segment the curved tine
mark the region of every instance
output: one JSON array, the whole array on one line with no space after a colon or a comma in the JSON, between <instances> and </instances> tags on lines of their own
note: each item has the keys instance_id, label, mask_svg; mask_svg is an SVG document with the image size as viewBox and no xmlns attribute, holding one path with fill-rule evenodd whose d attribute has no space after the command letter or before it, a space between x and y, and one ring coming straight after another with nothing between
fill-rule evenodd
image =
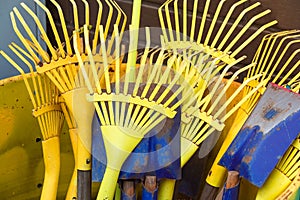
<instances>
[{"instance_id":1,"label":"curved tine","mask_svg":"<svg viewBox=\"0 0 300 200\"><path fill-rule=\"evenodd\" d=\"M191 25L190 40L192 42L194 42L195 30L197 15L198 9L197 11L198 5L198 0L194 0L193 10L192 19Z\"/></svg>"},{"instance_id":2,"label":"curved tine","mask_svg":"<svg viewBox=\"0 0 300 200\"><path fill-rule=\"evenodd\" d=\"M124 31L126 27L127 20L127 16L125 12L124 12L122 8L121 10L121 8L114 0L115 4L121 12L123 16L123 21L120 33L119 35L121 39L122 38Z\"/></svg>"},{"instance_id":3,"label":"curved tine","mask_svg":"<svg viewBox=\"0 0 300 200\"><path fill-rule=\"evenodd\" d=\"M55 37L56 43L57 41L59 51L63 59L64 57L65 59L65 52L61 41L57 30L56 27L55 23L51 14L51 13L45 5L38 0L34 0L37 5L44 10L47 15L48 18L54 35Z\"/></svg>"},{"instance_id":4,"label":"curved tine","mask_svg":"<svg viewBox=\"0 0 300 200\"><path fill-rule=\"evenodd\" d=\"M223 79L226 75L229 69L239 63L243 60L246 59L246 56L243 56L239 58L232 63L226 66L222 73L219 75L217 80L213 87L213 88L210 93L210 95L212 98L215 94L215 93L219 87L222 82ZM205 110L208 105L208 102L207 105L204 105L205 109L204 107Z\"/></svg>"},{"instance_id":5,"label":"curved tine","mask_svg":"<svg viewBox=\"0 0 300 200\"><path fill-rule=\"evenodd\" d=\"M216 99L215 99L213 104L212 104L210 108L207 112L208 115L210 115L216 107L218 103L220 103L221 98L226 94L226 92L233 82L238 76L238 75L247 70L255 66L254 62L253 64L247 65L247 66L242 68L235 72L232 76L227 82L225 86L220 93ZM243 81L248 83L249 82L248 79L245 81ZM253 76L256 77L260 77L261 75L257 76Z\"/></svg>"},{"instance_id":6,"label":"curved tine","mask_svg":"<svg viewBox=\"0 0 300 200\"><path fill-rule=\"evenodd\" d=\"M228 22L231 17L232 14L237 7L242 4L248 1L246 0L241 0L233 4L227 13L226 16L223 21L211 45L211 46L213 49L216 45L220 37Z\"/></svg>"},{"instance_id":7,"label":"curved tine","mask_svg":"<svg viewBox=\"0 0 300 200\"><path fill-rule=\"evenodd\" d=\"M142 58L141 57L140 67L135 84L133 92L133 96L136 96L138 91L138 89L142 81L142 78L145 67L147 60L151 43L150 27L145 27L146 40L146 44L144 52Z\"/></svg>"},{"instance_id":8,"label":"curved tine","mask_svg":"<svg viewBox=\"0 0 300 200\"><path fill-rule=\"evenodd\" d=\"M106 41L108 33L112 18L113 12L113 7L109 1L110 0L105 0L105 1L107 4L109 8L109 11L106 22L104 34L104 38Z\"/></svg>"},{"instance_id":9,"label":"curved tine","mask_svg":"<svg viewBox=\"0 0 300 200\"><path fill-rule=\"evenodd\" d=\"M285 40L295 38L293 37L297 37L300 35L290 35L290 34L297 33L297 31L294 32L288 33L285 35L289 35L291 36L286 36L283 38L281 40L278 45L276 45L277 47L275 51L274 50L273 55L270 61L268 61L268 64L264 71L266 72L262 77L262 79L264 79L266 75L271 75L267 77L271 78L279 62L276 64L275 65L276 67L273 67L273 62L279 51L281 47ZM259 72L257 69L255 73L258 74ZM272 69L269 73L269 71L272 65ZM254 75L252 74L254 73L250 74L250 75ZM280 61L282 58L281 56ZM263 72L262 70L261 72Z\"/></svg>"},{"instance_id":10,"label":"curved tine","mask_svg":"<svg viewBox=\"0 0 300 200\"><path fill-rule=\"evenodd\" d=\"M255 70L255 67L251 75L253 75L253 73L258 74L264 72L264 71L267 73L269 71L265 71L265 70L266 66L267 66L267 62L269 59L271 53L273 49L275 43L279 37L283 36L283 34L277 34L279 33L268 35L269 36L265 45L264 46L262 55L259 57L257 55L256 64L257 62L258 64ZM262 50L262 45L259 47L261 48L260 51ZM266 78L263 75L262 79ZM272 42L270 46L269 45L272 40ZM267 55L265 57L265 55L267 51ZM263 42L261 44L265 42L263 40ZM259 62L258 62L258 58L259 58Z\"/></svg>"},{"instance_id":11,"label":"curved tine","mask_svg":"<svg viewBox=\"0 0 300 200\"><path fill-rule=\"evenodd\" d=\"M256 3L244 9L236 19L227 33L217 48L218 50L222 50L222 49L227 41L228 41L229 37L231 36L233 32L236 28L244 16L250 11L261 5L261 3L260 2L256 2Z\"/></svg>"},{"instance_id":12,"label":"curved tine","mask_svg":"<svg viewBox=\"0 0 300 200\"><path fill-rule=\"evenodd\" d=\"M95 64L94 57L93 57L89 42L89 35L88 26L86 23L84 26L84 35L86 50L88 55L90 67L92 72L93 76L97 91L98 94L101 94L102 92L98 75ZM103 56L103 60L105 59ZM107 59L106 62L107 64Z\"/></svg>"},{"instance_id":13,"label":"curved tine","mask_svg":"<svg viewBox=\"0 0 300 200\"><path fill-rule=\"evenodd\" d=\"M259 74L257 75L252 77L243 82L226 101L222 106L220 109L219 107L217 113L214 114L214 119L215 119L221 115L221 113L225 111L228 106L236 97L244 88L248 83L260 77L263 74ZM264 85L266 80L261 83L263 84L260 84L260 87L264 87L262 86Z\"/></svg>"},{"instance_id":14,"label":"curved tine","mask_svg":"<svg viewBox=\"0 0 300 200\"><path fill-rule=\"evenodd\" d=\"M170 40L170 42L174 42L174 38L172 24L170 16L169 8L169 4L173 1L171 0L167 1L164 5L165 5L165 11L166 19L168 27L169 34Z\"/></svg>"},{"instance_id":15,"label":"curved tine","mask_svg":"<svg viewBox=\"0 0 300 200\"><path fill-rule=\"evenodd\" d=\"M38 52L41 56L44 61L48 63L50 62L50 59L48 54L43 49L39 43L37 39L32 32L28 25L25 21L24 19L16 7L14 7L13 10L19 20L22 25L33 42L35 47L37 48Z\"/></svg>"},{"instance_id":16,"label":"curved tine","mask_svg":"<svg viewBox=\"0 0 300 200\"><path fill-rule=\"evenodd\" d=\"M250 98L260 89L264 87L268 82L270 80L266 79L265 80L261 82L246 95L229 111L228 111L222 119L220 119L220 122L224 122L234 113ZM259 75L258 75L251 77L248 83L253 80L257 79Z\"/></svg>"},{"instance_id":17,"label":"curved tine","mask_svg":"<svg viewBox=\"0 0 300 200\"><path fill-rule=\"evenodd\" d=\"M298 84L293 90L294 92L298 92L299 94L300 87L300 83L298 83ZM300 75L299 76L300 73L298 73L299 77Z\"/></svg>"},{"instance_id":18,"label":"curved tine","mask_svg":"<svg viewBox=\"0 0 300 200\"><path fill-rule=\"evenodd\" d=\"M20 52L24 55L34 63L35 63L35 61L31 55L26 52L26 51L16 44L17 43L12 42L11 45Z\"/></svg>"},{"instance_id":19,"label":"curved tine","mask_svg":"<svg viewBox=\"0 0 300 200\"><path fill-rule=\"evenodd\" d=\"M48 37L47 34L40 21L36 14L24 3L22 1L21 5L27 12L30 16L31 15L40 31L43 39L44 40L52 55L54 60L57 60L58 58L57 54Z\"/></svg>"},{"instance_id":20,"label":"curved tine","mask_svg":"<svg viewBox=\"0 0 300 200\"><path fill-rule=\"evenodd\" d=\"M115 91L117 95L120 93L120 70L121 66L120 59L120 38L118 30L118 26L116 25L114 25L115 39L115 44L116 48L115 52L116 58L115 57L116 61L116 65L115 74L116 79L115 77L116 82L115 85L116 83L115 90L117 91ZM117 119L119 119L118 116Z\"/></svg>"},{"instance_id":21,"label":"curved tine","mask_svg":"<svg viewBox=\"0 0 300 200\"><path fill-rule=\"evenodd\" d=\"M12 58L8 56L4 51L0 50L0 54L17 70L19 71L19 72L22 76L24 80L25 85L30 96L30 98L32 102L34 108L38 108L36 107L38 106L34 97L34 95L31 88L29 83L27 79L27 77L24 71L15 61L11 59Z\"/></svg>"},{"instance_id":22,"label":"curved tine","mask_svg":"<svg viewBox=\"0 0 300 200\"><path fill-rule=\"evenodd\" d=\"M83 4L84 2L85 8L85 23L86 25L90 25L90 13L89 4L86 0L82 0Z\"/></svg>"},{"instance_id":23,"label":"curved tine","mask_svg":"<svg viewBox=\"0 0 300 200\"><path fill-rule=\"evenodd\" d=\"M15 32L23 44L30 54L34 60L36 64L41 64L42 66L42 63L38 57L34 52L30 45L29 45L27 41L23 36L19 30L17 26L16 21L14 15L14 13L12 12L10 12L10 16L12 23L13 28Z\"/></svg>"},{"instance_id":24,"label":"curved tine","mask_svg":"<svg viewBox=\"0 0 300 200\"><path fill-rule=\"evenodd\" d=\"M205 4L205 7L203 13L201 22L198 35L197 40L197 42L198 44L202 42L201 41L204 29L207 16L210 3L210 0L207 0Z\"/></svg>"},{"instance_id":25,"label":"curved tine","mask_svg":"<svg viewBox=\"0 0 300 200\"><path fill-rule=\"evenodd\" d=\"M77 39L78 40L77 36L76 31L73 31L73 41L75 53L78 60L79 67L81 71L84 78L85 83L90 93L90 94L94 94L93 88L86 71L84 65L84 64L79 51L78 43Z\"/></svg>"},{"instance_id":26,"label":"curved tine","mask_svg":"<svg viewBox=\"0 0 300 200\"><path fill-rule=\"evenodd\" d=\"M300 49L297 49L297 50L293 52L293 53L285 63L283 67L281 67L281 70L277 73L276 77L271 81L275 83L276 83L279 78L280 78L282 74L284 77L279 81L278 85L280 85L284 84L284 83L289 77L298 67L299 60L290 70L289 68L288 72L284 75L285 68L286 69L289 65L290 63L296 56L296 55L300 53Z\"/></svg>"},{"instance_id":27,"label":"curved tine","mask_svg":"<svg viewBox=\"0 0 300 200\"><path fill-rule=\"evenodd\" d=\"M173 5L174 11L174 19L175 23L176 37L177 41L180 41L181 40L180 37L181 32L180 29L179 17L178 6L178 0L175 0Z\"/></svg>"},{"instance_id":28,"label":"curved tine","mask_svg":"<svg viewBox=\"0 0 300 200\"><path fill-rule=\"evenodd\" d=\"M214 16L210 25L208 32L207 31L206 37L204 42L204 46L207 46L209 42L211 35L213 31L218 18L223 5L224 4L226 0L221 0L219 3L217 8L214 14Z\"/></svg>"},{"instance_id":29,"label":"curved tine","mask_svg":"<svg viewBox=\"0 0 300 200\"><path fill-rule=\"evenodd\" d=\"M275 20L273 21L272 21L266 24L261 27L244 42L235 50L233 52L231 55L234 57L235 56L241 51L252 41L260 34L265 30L277 24L279 22Z\"/></svg>"},{"instance_id":30,"label":"curved tine","mask_svg":"<svg viewBox=\"0 0 300 200\"><path fill-rule=\"evenodd\" d=\"M109 69L107 58L105 42L103 27L101 24L100 29L100 35L101 45L102 53L104 72L106 88L107 93L111 94L111 89L110 82L109 71L108 67Z\"/></svg>"},{"instance_id":31,"label":"curved tine","mask_svg":"<svg viewBox=\"0 0 300 200\"><path fill-rule=\"evenodd\" d=\"M300 77L300 73L299 73L291 79L287 84L287 85L300 84L300 80L298 80ZM295 64L294 68L297 64L298 67L300 63L299 64L300 61L299 61Z\"/></svg>"},{"instance_id":32,"label":"curved tine","mask_svg":"<svg viewBox=\"0 0 300 200\"><path fill-rule=\"evenodd\" d=\"M248 22L242 29L234 38L226 48L224 51L225 53L231 50L231 49L238 41L242 36L250 27L254 22L263 17L271 12L271 10L267 9L269 10L265 10L265 11L258 14L251 18Z\"/></svg>"},{"instance_id":33,"label":"curved tine","mask_svg":"<svg viewBox=\"0 0 300 200\"><path fill-rule=\"evenodd\" d=\"M117 11L118 15L117 13L117 17L115 23L112 23L117 25L119 26L122 14L121 15L121 10L116 6L114 1L111 2L113 6ZM114 37L115 37L114 31L113 30L110 40L108 41L107 54L110 55L111 55L111 52L114 41Z\"/></svg>"},{"instance_id":34,"label":"curved tine","mask_svg":"<svg viewBox=\"0 0 300 200\"><path fill-rule=\"evenodd\" d=\"M101 22L102 14L103 6L100 0L97 0L98 6L98 12L97 19L95 27L95 33L94 35L92 51L95 56L97 48L98 43L99 31L100 24Z\"/></svg>"},{"instance_id":35,"label":"curved tine","mask_svg":"<svg viewBox=\"0 0 300 200\"><path fill-rule=\"evenodd\" d=\"M168 40L166 28L164 21L163 15L162 12L163 7L165 7L165 4L166 4L171 1L173 0L166 0L164 4L159 7L158 11L159 19L163 34L164 40L166 42L168 42Z\"/></svg>"},{"instance_id":36,"label":"curved tine","mask_svg":"<svg viewBox=\"0 0 300 200\"><path fill-rule=\"evenodd\" d=\"M77 5L75 1L76 0L70 0L70 1L72 5L73 12L74 28L75 30L79 30L79 18ZM78 43L78 47L82 45L81 44L79 40L77 41ZM79 31L76 31L77 36L79 39Z\"/></svg>"},{"instance_id":37,"label":"curved tine","mask_svg":"<svg viewBox=\"0 0 300 200\"><path fill-rule=\"evenodd\" d=\"M67 27L66 24L63 12L59 4L54 0L50 0L57 9L61 23L62 28L65 39L66 46L68 55L71 56L73 55L69 36L68 35Z\"/></svg>"},{"instance_id":38,"label":"curved tine","mask_svg":"<svg viewBox=\"0 0 300 200\"><path fill-rule=\"evenodd\" d=\"M294 43L299 43L300 41L300 40L295 40L291 41L287 44L277 60L277 61L272 67L272 69L269 73L268 75L268 79L271 79L272 76L275 71L278 67L279 64L287 51L291 45L296 44ZM279 49L284 41L287 39L290 39L299 37L299 35L292 35L294 36L290 36L283 38L277 48L278 50L277 52L276 50L276 54L273 55L272 62L270 63L272 63L276 56L278 51L279 51ZM267 70L268 68L267 72L268 72L270 67L272 66L269 64Z\"/></svg>"}]
</instances>

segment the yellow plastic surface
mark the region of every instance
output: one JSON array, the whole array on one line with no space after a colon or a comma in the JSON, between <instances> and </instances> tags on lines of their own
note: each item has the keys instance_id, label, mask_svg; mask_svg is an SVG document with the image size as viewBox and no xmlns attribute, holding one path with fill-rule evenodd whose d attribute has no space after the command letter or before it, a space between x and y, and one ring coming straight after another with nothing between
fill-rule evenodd
<instances>
[{"instance_id":1,"label":"yellow plastic surface","mask_svg":"<svg viewBox=\"0 0 300 200\"><path fill-rule=\"evenodd\" d=\"M258 191L256 199L259 200L275 199L278 196L290 185L291 181L286 175L282 174L279 170L275 169L274 169L271 174L268 178L264 184Z\"/></svg>"},{"instance_id":2,"label":"yellow plastic surface","mask_svg":"<svg viewBox=\"0 0 300 200\"><path fill-rule=\"evenodd\" d=\"M43 188L44 172L44 165L41 140L42 136L37 121L32 115L32 104L21 76L17 76L6 79L0 81L0 167L0 193L1 199L12 199L16 200L33 199L39 199ZM57 197L58 200L65 200L68 187L74 168L74 160L67 126L65 124L60 135L60 148L61 166ZM93 198L94 200L99 188L99 183L93 183Z\"/></svg>"},{"instance_id":3,"label":"yellow plastic surface","mask_svg":"<svg viewBox=\"0 0 300 200\"><path fill-rule=\"evenodd\" d=\"M59 137L54 137L43 141L42 140L43 153L45 168L45 173L42 192L41 196L41 200L55 200L56 198L58 186L58 182L60 173L60 148Z\"/></svg>"}]
</instances>

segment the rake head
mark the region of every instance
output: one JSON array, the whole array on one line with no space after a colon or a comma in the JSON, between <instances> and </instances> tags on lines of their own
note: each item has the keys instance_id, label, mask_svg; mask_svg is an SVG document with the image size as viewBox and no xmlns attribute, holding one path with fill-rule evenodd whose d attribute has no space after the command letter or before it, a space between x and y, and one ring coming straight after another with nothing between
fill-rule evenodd
<instances>
[{"instance_id":1,"label":"rake head","mask_svg":"<svg viewBox=\"0 0 300 200\"><path fill-rule=\"evenodd\" d=\"M214 11L212 8L210 0L204 1L203 10L199 11L198 8L202 6L198 0L191 1L183 0L168 0L158 9L159 16L164 38L164 43L172 49L179 49L183 46L189 45L192 48L203 48L208 53L216 57L217 57L223 54L231 54L221 58L224 62L229 64L235 60L236 55L240 52L261 33L266 29L276 24L278 21L272 21L262 25L249 37L242 37L245 35L250 33L249 29L253 23L262 18L271 12L269 9L251 16L251 11L257 10L260 5L259 1L249 6L247 4L247 0L242 0L232 4L233 5L226 5L228 2L221 0ZM238 16L232 24L228 21L234 15ZM251 17L245 25L242 20L247 17ZM200 13L202 14L201 18L199 17Z\"/></svg>"}]
</instances>

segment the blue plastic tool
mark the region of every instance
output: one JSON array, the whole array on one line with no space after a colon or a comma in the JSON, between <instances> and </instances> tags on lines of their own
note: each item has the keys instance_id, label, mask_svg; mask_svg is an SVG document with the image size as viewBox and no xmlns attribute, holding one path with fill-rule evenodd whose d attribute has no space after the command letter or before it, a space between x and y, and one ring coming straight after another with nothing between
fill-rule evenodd
<instances>
[{"instance_id":1,"label":"blue plastic tool","mask_svg":"<svg viewBox=\"0 0 300 200\"><path fill-rule=\"evenodd\" d=\"M243 177L256 186L261 187L278 162L279 160L300 132L300 95L280 86L270 83L257 105L232 143L220 161L219 164L225 167L229 170L234 170L239 172L241 177Z\"/></svg>"}]
</instances>

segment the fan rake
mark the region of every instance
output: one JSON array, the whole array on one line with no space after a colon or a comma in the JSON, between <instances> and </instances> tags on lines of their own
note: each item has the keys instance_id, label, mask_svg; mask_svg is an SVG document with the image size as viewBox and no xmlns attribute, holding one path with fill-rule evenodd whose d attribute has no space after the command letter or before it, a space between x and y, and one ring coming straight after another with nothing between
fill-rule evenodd
<instances>
[{"instance_id":1,"label":"fan rake","mask_svg":"<svg viewBox=\"0 0 300 200\"><path fill-rule=\"evenodd\" d=\"M94 113L94 109L93 105L85 100L86 87L83 78L78 72L78 62L76 57L73 53L73 49L71 43L71 38L69 35L63 12L59 4L54 0L50 0L57 10L63 35L61 39L51 13L47 7L38 0L34 1L45 13L50 23L49 30L53 32L56 44L51 43L40 21L33 11L25 4L21 2L21 5L29 16L31 16L37 26L45 45L49 49L50 56L44 48L42 44L39 44L37 39L19 11L15 6L10 14L13 27L17 35L34 61L37 66L37 73L46 74L58 89L62 96L67 107L63 107L68 120L68 124L70 129L73 151L74 155L76 151L78 155L73 157L78 160L75 162L75 168L78 172L77 183L78 181L78 192L76 189L76 182L75 180L76 172L74 171L68 191L67 197L74 198L90 198L91 158L91 124ZM114 1L109 0L105 0L105 5L103 1L97 0L98 7L97 20L95 26L90 25L90 7L87 1L83 0L85 8L85 18L84 22L88 25L90 29L95 29L92 51L95 55L97 51L97 46L99 42L99 27L103 14L103 6L108 6L108 14L105 26L104 37L107 38L111 22L121 27L121 33L124 31L127 19L126 15ZM83 29L79 24L79 20L77 4L74 0L70 0L73 9L74 25L74 30L76 30L76 36L79 37ZM26 32L29 37L29 39L22 35L17 25L15 15ZM78 47L83 54L84 48L78 38ZM113 18L114 11L117 11L116 18ZM86 55L82 54L83 58Z\"/></svg>"},{"instance_id":2,"label":"fan rake","mask_svg":"<svg viewBox=\"0 0 300 200\"><path fill-rule=\"evenodd\" d=\"M15 44L12 44L8 47L22 60L24 64L28 66L30 72L27 76L23 69L3 51L0 51L0 54L14 67L21 73L34 108L32 113L35 118L37 118L38 122L43 138L42 144L45 169L44 181L42 190L41 199L49 199L53 200L56 199L59 178L60 170L60 145L59 138L64 120L64 116L60 106L59 97L59 92L45 74L36 74L33 69L29 61L31 58L25 51Z\"/></svg>"},{"instance_id":3,"label":"fan rake","mask_svg":"<svg viewBox=\"0 0 300 200\"><path fill-rule=\"evenodd\" d=\"M176 56L165 54L165 50L161 49L150 54L150 30L146 27L146 38L147 43L138 68L135 74L129 73L132 65L127 65L126 72L124 80L120 78L120 67L122 62L122 58L120 54L120 36L116 25L114 29L115 43L115 61L109 62L106 54L107 50L103 30L103 26L100 26L101 52L103 63L99 63L104 71L99 73L97 66L98 64L89 47L88 29L86 25L84 26L85 40L85 44L88 54L88 59L83 61L79 50L76 46L78 37L74 36L75 51L80 64L80 68L89 90L89 95L88 100L94 103L101 127L107 159L106 169L97 199L112 199L122 165L130 154L148 132L167 118L172 118L176 115L176 110L188 96L183 97L174 104L173 102L178 98L183 90L187 88L189 80L194 76L195 72L193 69L179 85L179 79L182 79L182 73L191 63ZM110 65L115 65L115 70L114 75L115 79L114 84L114 91L108 69ZM105 91L100 82L101 78L105 83ZM175 73L171 70L175 67L179 70ZM157 78L158 73L162 73L161 79ZM129 80L134 75L135 83ZM148 64L147 62L147 56L151 56ZM168 64L162 68L163 63ZM87 68L91 69L89 75ZM154 59L155 55L158 58ZM148 70L146 64L150 70Z\"/></svg>"}]
</instances>

